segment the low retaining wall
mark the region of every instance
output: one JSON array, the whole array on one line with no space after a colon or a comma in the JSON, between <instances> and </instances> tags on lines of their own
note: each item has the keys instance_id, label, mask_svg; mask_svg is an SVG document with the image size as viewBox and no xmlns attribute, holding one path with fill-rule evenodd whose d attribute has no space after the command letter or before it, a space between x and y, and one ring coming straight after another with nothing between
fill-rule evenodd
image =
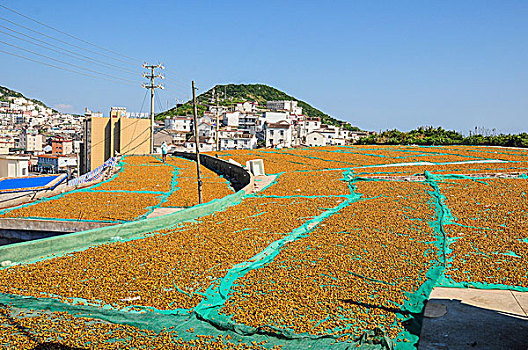
<instances>
[{"instance_id":1,"label":"low retaining wall","mask_svg":"<svg viewBox=\"0 0 528 350\"><path fill-rule=\"evenodd\" d=\"M218 158L203 154L200 154L200 161L202 165L213 171L226 177L231 183L236 192L237 191L245 187L253 182L253 178L250 173L243 168ZM196 153L182 152L177 151L171 153L175 156L182 157L191 160L196 161Z\"/></svg>"},{"instance_id":2,"label":"low retaining wall","mask_svg":"<svg viewBox=\"0 0 528 350\"><path fill-rule=\"evenodd\" d=\"M93 222L81 222L73 220L55 220L33 219L2 218L1 218L0 221L0 232L16 230L21 231L48 231L60 233L68 233L82 231L107 226L115 225L115 223Z\"/></svg>"},{"instance_id":3,"label":"low retaining wall","mask_svg":"<svg viewBox=\"0 0 528 350\"><path fill-rule=\"evenodd\" d=\"M36 261L45 257L49 258L51 254L60 255L115 241L124 241L141 237L146 233L168 228L182 222L192 220L215 212L240 203L246 194L253 190L254 182L252 175L242 168L219 159L217 161L227 163L224 168L231 171L231 176L237 176L240 181L247 181L246 185L235 193L228 196L195 206L167 215L101 228L31 241L12 244L0 247L0 262L7 261L14 263L22 263ZM246 176L241 176L242 172L246 172ZM215 169L220 169L219 163L215 163L219 167Z\"/></svg>"}]
</instances>

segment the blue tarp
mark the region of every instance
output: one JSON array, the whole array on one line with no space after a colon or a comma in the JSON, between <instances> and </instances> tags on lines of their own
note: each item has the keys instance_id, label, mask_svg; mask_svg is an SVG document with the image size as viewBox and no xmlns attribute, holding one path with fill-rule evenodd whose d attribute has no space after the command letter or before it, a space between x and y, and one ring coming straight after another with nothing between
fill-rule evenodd
<instances>
[{"instance_id":1,"label":"blue tarp","mask_svg":"<svg viewBox=\"0 0 528 350\"><path fill-rule=\"evenodd\" d=\"M16 178L12 178L6 179L0 181L0 191L11 190L22 190L30 188L37 188L46 186L56 179L63 175L55 175L51 176L45 176Z\"/></svg>"}]
</instances>

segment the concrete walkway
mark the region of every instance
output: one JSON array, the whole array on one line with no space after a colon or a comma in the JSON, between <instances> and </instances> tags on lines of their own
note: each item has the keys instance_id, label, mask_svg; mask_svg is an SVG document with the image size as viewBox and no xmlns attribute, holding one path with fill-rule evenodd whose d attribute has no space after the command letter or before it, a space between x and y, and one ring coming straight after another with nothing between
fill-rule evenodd
<instances>
[{"instance_id":1,"label":"concrete walkway","mask_svg":"<svg viewBox=\"0 0 528 350\"><path fill-rule=\"evenodd\" d=\"M271 183L275 179L277 175L258 175L260 176L255 176L255 184L252 193L256 193L262 190Z\"/></svg>"},{"instance_id":2,"label":"concrete walkway","mask_svg":"<svg viewBox=\"0 0 528 350\"><path fill-rule=\"evenodd\" d=\"M528 350L528 293L511 291L451 288L435 288L432 293L425 309L423 323L418 350L469 349L497 349Z\"/></svg>"},{"instance_id":3,"label":"concrete walkway","mask_svg":"<svg viewBox=\"0 0 528 350\"><path fill-rule=\"evenodd\" d=\"M182 210L186 208L156 208L153 212L148 215L147 218L152 218L161 216L177 212Z\"/></svg>"}]
</instances>

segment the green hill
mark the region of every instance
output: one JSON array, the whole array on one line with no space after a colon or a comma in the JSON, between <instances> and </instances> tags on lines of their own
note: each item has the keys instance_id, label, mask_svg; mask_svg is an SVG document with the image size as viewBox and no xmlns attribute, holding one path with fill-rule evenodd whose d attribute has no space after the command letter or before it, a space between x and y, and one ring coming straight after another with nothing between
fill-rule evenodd
<instances>
[{"instance_id":1,"label":"green hill","mask_svg":"<svg viewBox=\"0 0 528 350\"><path fill-rule=\"evenodd\" d=\"M34 103L42 106L45 108L50 108L47 106L42 102L38 100L25 97L22 93L15 91L3 86L0 86L0 101L8 101L8 97L16 97L23 98L30 101L34 102Z\"/></svg>"},{"instance_id":2,"label":"green hill","mask_svg":"<svg viewBox=\"0 0 528 350\"><path fill-rule=\"evenodd\" d=\"M347 123L340 121L302 101L275 88L261 84L228 84L226 85L217 85L213 88L199 95L197 98L199 114L202 114L212 102L212 93L214 89L221 99L220 104L224 106L236 105L238 103L248 101L258 102L261 107L265 109L267 101L278 100L291 100L298 101L298 105L303 108L303 113L310 117L319 117L324 124L339 125L344 125L347 129L356 130L360 128L354 127ZM193 115L192 100L188 102L175 108L170 109L157 115L155 119L162 120L168 116L181 115Z\"/></svg>"}]
</instances>

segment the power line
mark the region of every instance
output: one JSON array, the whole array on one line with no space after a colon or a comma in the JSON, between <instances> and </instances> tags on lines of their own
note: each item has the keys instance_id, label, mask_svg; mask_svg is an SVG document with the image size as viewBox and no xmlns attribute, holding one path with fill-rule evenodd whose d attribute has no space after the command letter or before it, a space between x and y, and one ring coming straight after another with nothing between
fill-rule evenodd
<instances>
[{"instance_id":1,"label":"power line","mask_svg":"<svg viewBox=\"0 0 528 350\"><path fill-rule=\"evenodd\" d=\"M149 141L148 138L146 139L134 147L127 151L122 153L123 154L127 154L135 150L144 144ZM146 128L126 145L127 146L131 144L134 141L138 139L144 134L149 131L149 128Z\"/></svg>"},{"instance_id":2,"label":"power line","mask_svg":"<svg viewBox=\"0 0 528 350\"><path fill-rule=\"evenodd\" d=\"M130 63L122 59L99 52L88 49L68 42L54 37L41 32L37 31L25 26L4 18L0 16L0 19L8 22L32 32L43 36L48 38L62 43L76 48L78 49L87 51L93 54L104 56L109 58L129 64L131 64Z\"/></svg>"},{"instance_id":3,"label":"power line","mask_svg":"<svg viewBox=\"0 0 528 350\"><path fill-rule=\"evenodd\" d=\"M81 54L76 53L72 51L62 48L59 46L51 44L47 42L13 30L7 27L0 25L0 27L7 29L11 31L45 44L45 45L39 44L12 34L8 33L4 31L0 30L0 32L11 37L27 42L34 45L39 46L52 51L75 58L76 59L92 63L114 67L127 73L137 75L137 72L130 70L108 63L103 62ZM50 47L58 48L59 50L54 49ZM44 45L52 46L48 47ZM66 52L61 52L61 50L64 51ZM77 56L82 56L80 57L75 57Z\"/></svg>"},{"instance_id":4,"label":"power line","mask_svg":"<svg viewBox=\"0 0 528 350\"><path fill-rule=\"evenodd\" d=\"M145 93L143 101L141 106L140 113L140 115L143 111L143 109L146 98L148 91L147 89L145 92Z\"/></svg>"},{"instance_id":5,"label":"power line","mask_svg":"<svg viewBox=\"0 0 528 350\"><path fill-rule=\"evenodd\" d=\"M111 56L104 53L94 51L87 48L76 45L46 34L10 20L6 18L0 17L0 19L30 31L61 43L99 56L103 56L111 59L123 62L127 64L131 64L130 62L119 58L120 57L124 57L134 61L139 61L139 60L115 51L111 50L105 48L87 41L48 25L23 14L4 5L0 5L2 7L25 18L29 19L45 27L52 29L57 32L68 36L84 43L86 43L94 47L110 52L118 56ZM13 30L13 29L3 26L4 28L37 41L39 41L51 46L67 51L71 53L99 63L105 65L111 66L131 74L137 74L136 72L116 65L98 60L85 55L80 54L35 38L30 36ZM186 92L187 88L183 83L176 81L172 81L172 84Z\"/></svg>"},{"instance_id":6,"label":"power line","mask_svg":"<svg viewBox=\"0 0 528 350\"><path fill-rule=\"evenodd\" d=\"M159 95L155 95L155 99L157 103L157 108L158 106L159 112L157 113L162 113L163 111L163 107L159 97L157 96ZM161 92L160 93L161 95Z\"/></svg>"},{"instance_id":7,"label":"power line","mask_svg":"<svg viewBox=\"0 0 528 350\"><path fill-rule=\"evenodd\" d=\"M80 38L68 33L55 28L30 17L8 7L4 5L0 4L0 6L7 10L17 14L23 17L41 25L62 34L82 42L90 45L99 49L101 49L111 53L119 55L133 61L138 61L138 59L134 58L131 57L100 46Z\"/></svg>"},{"instance_id":8,"label":"power line","mask_svg":"<svg viewBox=\"0 0 528 350\"><path fill-rule=\"evenodd\" d=\"M58 69L67 71L85 76L100 79L117 83L123 84L123 83L131 85L130 83L118 81L85 73L63 67L61 67L48 63L40 61L10 52L6 51L0 49L0 52L20 58L37 63Z\"/></svg>"},{"instance_id":9,"label":"power line","mask_svg":"<svg viewBox=\"0 0 528 350\"><path fill-rule=\"evenodd\" d=\"M86 68L64 61L57 59L51 57L46 55L40 54L31 50L28 50L18 46L0 40L0 43L28 52L48 59L54 61L74 67L83 70L88 71L93 73L110 77L114 79L120 80L133 83L138 83L138 82L131 80L122 78L109 74L100 72Z\"/></svg>"}]
</instances>

